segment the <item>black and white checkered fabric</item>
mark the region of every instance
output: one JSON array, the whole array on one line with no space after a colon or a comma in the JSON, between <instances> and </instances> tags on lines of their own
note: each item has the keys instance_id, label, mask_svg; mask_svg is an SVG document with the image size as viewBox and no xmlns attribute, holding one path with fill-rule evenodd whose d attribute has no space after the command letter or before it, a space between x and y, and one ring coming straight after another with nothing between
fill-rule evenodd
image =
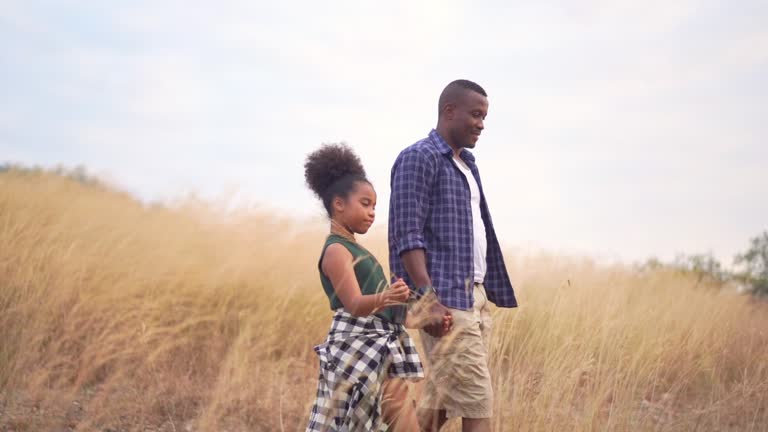
<instances>
[{"instance_id":1,"label":"black and white checkered fabric","mask_svg":"<svg viewBox=\"0 0 768 432\"><path fill-rule=\"evenodd\" d=\"M387 431L387 426L381 419L381 385L386 376L413 379L424 378L423 368L414 343L402 325L388 322L376 316L356 317L341 309L337 309L326 341L314 348L320 359L320 369L316 400L311 412L307 431L333 431L344 432L367 431Z\"/></svg>"}]
</instances>

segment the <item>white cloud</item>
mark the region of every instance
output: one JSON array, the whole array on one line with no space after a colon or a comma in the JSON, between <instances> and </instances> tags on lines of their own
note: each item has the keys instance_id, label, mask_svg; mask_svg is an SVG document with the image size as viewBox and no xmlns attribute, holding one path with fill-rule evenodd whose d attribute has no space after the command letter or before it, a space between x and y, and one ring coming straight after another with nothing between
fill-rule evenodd
<instances>
[{"instance_id":1,"label":"white cloud","mask_svg":"<svg viewBox=\"0 0 768 432\"><path fill-rule=\"evenodd\" d=\"M6 76L2 91L13 96L0 103L0 137L22 138L22 144L5 143L2 153L30 161L55 159L64 152L38 143L34 149L18 148L47 134L66 149L66 162L84 162L146 197L168 196L191 187L211 193L242 184L241 201L264 200L295 212L315 214L300 171L303 155L324 141L346 140L359 151L379 192L381 214L385 214L390 164L400 149L424 136L435 123L436 97L444 84L459 76L478 80L490 93L491 111L477 152L497 223L508 244L525 243L634 258L652 253L667 254L710 246L727 255L745 241L743 231L760 229L759 215L768 218L767 209L750 200L768 180L764 169L768 156L760 147L768 131L757 122L768 83L755 77L768 67L768 37L763 29L735 23L747 20L725 4L694 1L520 2L470 5L460 2L268 2L235 1L216 5L178 0L119 4L60 2L54 6L12 2L0 15L14 39L0 48ZM735 228L728 208L758 215Z\"/></svg>"}]
</instances>

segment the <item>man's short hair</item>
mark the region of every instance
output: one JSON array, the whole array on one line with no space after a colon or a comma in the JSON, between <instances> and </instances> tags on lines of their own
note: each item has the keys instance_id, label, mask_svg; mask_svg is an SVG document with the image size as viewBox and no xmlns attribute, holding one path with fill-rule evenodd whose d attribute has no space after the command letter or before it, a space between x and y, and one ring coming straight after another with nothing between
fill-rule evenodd
<instances>
[{"instance_id":1,"label":"man's short hair","mask_svg":"<svg viewBox=\"0 0 768 432\"><path fill-rule=\"evenodd\" d=\"M464 79L460 79L450 82L444 89L439 98L438 114L440 114L444 106L449 103L456 101L459 96L466 90L473 91L487 97L486 91L478 84L472 81Z\"/></svg>"}]
</instances>

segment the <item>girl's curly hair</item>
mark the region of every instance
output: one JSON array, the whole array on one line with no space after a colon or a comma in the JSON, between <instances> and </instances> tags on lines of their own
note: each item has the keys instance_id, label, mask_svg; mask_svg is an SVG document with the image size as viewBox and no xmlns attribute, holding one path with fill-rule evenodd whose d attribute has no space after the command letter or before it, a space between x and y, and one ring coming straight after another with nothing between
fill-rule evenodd
<instances>
[{"instance_id":1,"label":"girl's curly hair","mask_svg":"<svg viewBox=\"0 0 768 432\"><path fill-rule=\"evenodd\" d=\"M362 182L371 183L367 180L365 171L359 158L350 147L343 143L322 144L319 149L309 154L304 164L306 184L321 200L329 216L332 216L331 205L333 198L339 196L345 199L354 188L356 182Z\"/></svg>"}]
</instances>

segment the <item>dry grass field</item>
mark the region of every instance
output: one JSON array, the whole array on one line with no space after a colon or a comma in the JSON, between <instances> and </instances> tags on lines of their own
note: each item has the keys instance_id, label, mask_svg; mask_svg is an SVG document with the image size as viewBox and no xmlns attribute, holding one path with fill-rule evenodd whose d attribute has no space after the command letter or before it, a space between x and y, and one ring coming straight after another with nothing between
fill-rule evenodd
<instances>
[{"instance_id":1,"label":"dry grass field","mask_svg":"<svg viewBox=\"0 0 768 432\"><path fill-rule=\"evenodd\" d=\"M0 174L0 431L303 431L316 386L317 360L311 347L324 339L332 315L318 281L316 262L327 227L323 223L292 221L257 211L223 214L209 205L192 202L170 208L148 207L109 188L83 184L57 175L10 172ZM700 284L685 275L663 270L640 272L630 267L598 265L588 259L545 255L525 256L509 251L506 258L522 307L512 310L495 309L492 360L496 396L494 431L768 431L768 308L748 297ZM381 217L375 232L361 239L386 265L385 217ZM459 430L455 421L447 430Z\"/></svg>"}]
</instances>

